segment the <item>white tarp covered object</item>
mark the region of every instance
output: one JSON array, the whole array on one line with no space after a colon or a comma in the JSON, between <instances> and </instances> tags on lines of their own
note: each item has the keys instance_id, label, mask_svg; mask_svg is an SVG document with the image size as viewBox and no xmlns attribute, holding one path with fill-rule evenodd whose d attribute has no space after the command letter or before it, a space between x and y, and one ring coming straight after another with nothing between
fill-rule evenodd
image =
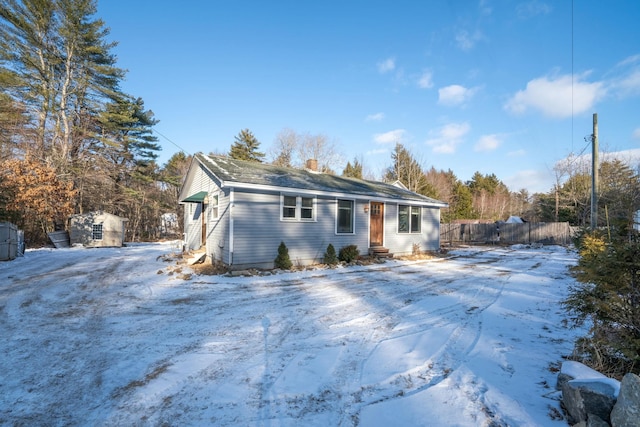
<instances>
[{"instance_id":1,"label":"white tarp covered object","mask_svg":"<svg viewBox=\"0 0 640 427\"><path fill-rule=\"evenodd\" d=\"M510 216L506 221L506 223L524 223L525 221L521 218L518 216Z\"/></svg>"}]
</instances>

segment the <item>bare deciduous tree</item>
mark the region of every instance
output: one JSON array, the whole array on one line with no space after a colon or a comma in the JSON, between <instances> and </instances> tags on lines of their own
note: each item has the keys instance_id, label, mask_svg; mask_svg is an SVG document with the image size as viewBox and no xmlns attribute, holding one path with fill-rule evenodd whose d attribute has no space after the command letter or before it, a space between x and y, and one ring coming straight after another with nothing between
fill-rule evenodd
<instances>
[{"instance_id":1,"label":"bare deciduous tree","mask_svg":"<svg viewBox=\"0 0 640 427\"><path fill-rule=\"evenodd\" d=\"M307 160L314 159L318 161L318 171L328 173L335 173L336 170L342 169L343 160L341 155L337 149L334 141L329 139L329 137L323 134L314 135L309 133L300 134L289 128L285 128L277 135L269 154L272 164L280 166L301 168L305 167Z\"/></svg>"},{"instance_id":2,"label":"bare deciduous tree","mask_svg":"<svg viewBox=\"0 0 640 427\"><path fill-rule=\"evenodd\" d=\"M297 145L298 145L298 136L296 132L289 128L283 128L276 136L276 138L268 154L272 164L277 166L286 167L292 167Z\"/></svg>"},{"instance_id":3,"label":"bare deciduous tree","mask_svg":"<svg viewBox=\"0 0 640 427\"><path fill-rule=\"evenodd\" d=\"M297 147L298 158L301 162L305 162L310 159L314 159L318 161L318 168L319 172L332 173L342 164L342 158L337 151L335 142L331 140L324 134L313 135L309 133L305 133L302 137L300 142Z\"/></svg>"}]
</instances>

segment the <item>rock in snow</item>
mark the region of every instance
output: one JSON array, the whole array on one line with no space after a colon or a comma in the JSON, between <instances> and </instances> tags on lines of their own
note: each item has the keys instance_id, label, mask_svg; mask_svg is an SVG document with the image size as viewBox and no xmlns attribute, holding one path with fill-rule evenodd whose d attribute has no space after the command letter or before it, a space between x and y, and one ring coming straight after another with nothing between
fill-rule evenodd
<instances>
[{"instance_id":1,"label":"rock in snow","mask_svg":"<svg viewBox=\"0 0 640 427\"><path fill-rule=\"evenodd\" d=\"M614 427L636 427L640 425L640 376L630 373L624 376L621 385L620 394L611 414L611 422Z\"/></svg>"}]
</instances>

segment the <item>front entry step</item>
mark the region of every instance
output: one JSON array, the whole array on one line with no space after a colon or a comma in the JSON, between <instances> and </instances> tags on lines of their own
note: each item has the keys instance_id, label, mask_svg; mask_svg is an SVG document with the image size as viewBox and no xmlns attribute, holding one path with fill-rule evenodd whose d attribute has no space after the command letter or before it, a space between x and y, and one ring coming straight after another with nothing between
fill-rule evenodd
<instances>
[{"instance_id":1,"label":"front entry step","mask_svg":"<svg viewBox=\"0 0 640 427\"><path fill-rule=\"evenodd\" d=\"M374 257L381 258L393 258L393 254L389 252L389 249L382 246L374 246L369 248L369 255Z\"/></svg>"}]
</instances>

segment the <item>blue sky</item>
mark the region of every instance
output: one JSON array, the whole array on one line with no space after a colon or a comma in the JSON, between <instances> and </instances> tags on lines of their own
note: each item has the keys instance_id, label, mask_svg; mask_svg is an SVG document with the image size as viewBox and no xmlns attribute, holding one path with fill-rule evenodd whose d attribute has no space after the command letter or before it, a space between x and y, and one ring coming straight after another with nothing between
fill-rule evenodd
<instances>
[{"instance_id":1,"label":"blue sky","mask_svg":"<svg viewBox=\"0 0 640 427\"><path fill-rule=\"evenodd\" d=\"M161 122L156 126L163 150L158 162L165 163L180 147L189 153L227 152L240 129L249 128L261 143L261 151L268 151L279 132L288 127L300 133L323 134L336 144L345 161L333 169L341 171L347 160L363 159L366 170L378 177L391 163L391 152L396 142L403 143L426 168L450 169L464 182L476 172L494 173L514 191L549 192L554 182L553 165L571 153L580 153L587 144L584 138L591 134L593 112L598 114L600 147L606 152L640 153L640 2L634 0L474 1L459 0L401 1L242 1L98 0L98 15L112 31L108 39L119 42L115 50L119 66L128 70L123 90L142 99Z\"/></svg>"}]
</instances>

